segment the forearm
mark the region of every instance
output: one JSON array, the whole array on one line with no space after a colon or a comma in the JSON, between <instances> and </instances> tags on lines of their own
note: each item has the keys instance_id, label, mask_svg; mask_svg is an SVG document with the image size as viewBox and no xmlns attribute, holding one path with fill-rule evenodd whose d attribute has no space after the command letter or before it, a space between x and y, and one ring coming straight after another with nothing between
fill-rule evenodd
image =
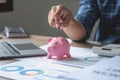
<instances>
[{"instance_id":1,"label":"forearm","mask_svg":"<svg viewBox=\"0 0 120 80\"><path fill-rule=\"evenodd\" d=\"M48 18L49 23L51 27L56 28L60 30L63 30L67 35L67 36L73 40L79 40L83 39L86 35L86 30L82 24L74 19L72 13L69 9L62 5L57 5L59 6L53 6L49 13Z\"/></svg>"},{"instance_id":2,"label":"forearm","mask_svg":"<svg viewBox=\"0 0 120 80\"><path fill-rule=\"evenodd\" d=\"M63 30L66 34L67 36L73 40L82 40L86 35L87 34L85 29L83 25L79 22L74 19L72 19L70 23L67 27L63 28Z\"/></svg>"}]
</instances>

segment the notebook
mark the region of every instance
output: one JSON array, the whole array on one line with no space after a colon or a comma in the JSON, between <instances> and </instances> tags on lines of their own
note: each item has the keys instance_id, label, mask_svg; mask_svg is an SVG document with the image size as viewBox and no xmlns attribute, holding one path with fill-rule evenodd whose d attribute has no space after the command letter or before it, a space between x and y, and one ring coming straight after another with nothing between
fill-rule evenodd
<instances>
[{"instance_id":1,"label":"notebook","mask_svg":"<svg viewBox=\"0 0 120 80\"><path fill-rule=\"evenodd\" d=\"M32 56L30 57L37 56L44 56L48 53L46 51L36 46L36 45L29 41L25 40L18 40L16 41L7 42L3 41L3 43L1 40L0 45L0 59L11 58L16 58L25 57L29 57Z\"/></svg>"}]
</instances>

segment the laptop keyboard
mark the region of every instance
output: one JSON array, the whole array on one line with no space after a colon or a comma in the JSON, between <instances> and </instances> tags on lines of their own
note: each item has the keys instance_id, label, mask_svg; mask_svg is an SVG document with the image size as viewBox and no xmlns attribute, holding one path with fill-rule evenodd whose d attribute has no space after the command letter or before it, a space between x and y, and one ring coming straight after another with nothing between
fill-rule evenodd
<instances>
[{"instance_id":1,"label":"laptop keyboard","mask_svg":"<svg viewBox=\"0 0 120 80\"><path fill-rule=\"evenodd\" d=\"M20 54L10 43L6 42L0 42L0 56L9 55L16 55Z\"/></svg>"}]
</instances>

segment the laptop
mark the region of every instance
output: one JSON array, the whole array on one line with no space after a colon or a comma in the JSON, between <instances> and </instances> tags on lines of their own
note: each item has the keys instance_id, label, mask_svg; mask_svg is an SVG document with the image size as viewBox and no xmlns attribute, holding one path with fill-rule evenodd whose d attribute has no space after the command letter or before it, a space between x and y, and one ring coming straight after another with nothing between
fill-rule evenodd
<instances>
[{"instance_id":1,"label":"laptop","mask_svg":"<svg viewBox=\"0 0 120 80\"><path fill-rule=\"evenodd\" d=\"M27 57L42 56L48 55L46 54L48 53L44 50L38 47L31 42L26 40L21 40L19 41L18 39L17 41L13 41L9 42L5 41L7 42L3 41L3 43L1 40L0 45L0 59L10 58L14 58Z\"/></svg>"}]
</instances>

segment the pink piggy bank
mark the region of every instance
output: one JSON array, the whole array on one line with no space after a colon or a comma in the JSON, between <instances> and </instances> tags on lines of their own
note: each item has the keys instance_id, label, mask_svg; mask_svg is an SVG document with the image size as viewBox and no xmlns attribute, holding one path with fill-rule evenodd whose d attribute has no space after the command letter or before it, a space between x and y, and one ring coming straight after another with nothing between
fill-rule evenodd
<instances>
[{"instance_id":1,"label":"pink piggy bank","mask_svg":"<svg viewBox=\"0 0 120 80\"><path fill-rule=\"evenodd\" d=\"M53 38L49 38L48 41L48 47L47 51L48 49L48 54L47 58L50 59L54 58L53 57L53 55L56 59L61 60L65 59L66 58L71 58L71 56L69 52L70 50L70 44L69 43L65 38L61 37L57 37Z\"/></svg>"}]
</instances>

